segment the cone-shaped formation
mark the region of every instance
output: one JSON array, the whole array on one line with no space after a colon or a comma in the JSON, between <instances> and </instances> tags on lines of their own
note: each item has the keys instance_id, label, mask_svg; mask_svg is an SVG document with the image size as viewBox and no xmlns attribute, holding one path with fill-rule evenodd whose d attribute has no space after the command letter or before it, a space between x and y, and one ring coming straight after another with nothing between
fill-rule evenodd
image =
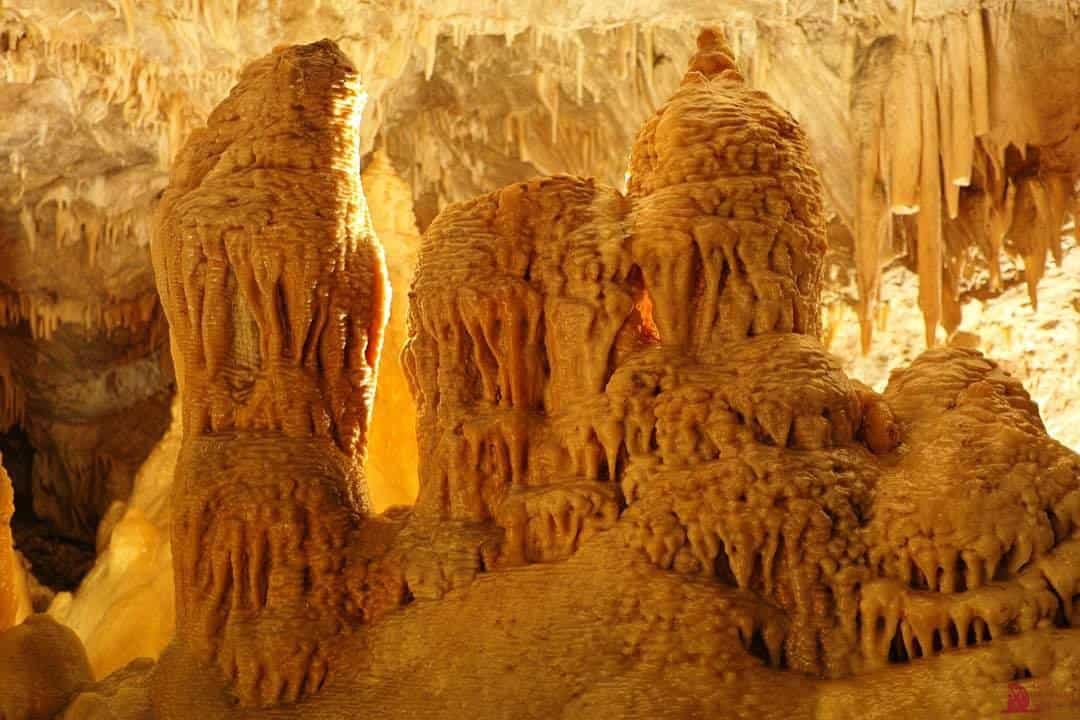
<instances>
[{"instance_id":1,"label":"cone-shaped formation","mask_svg":"<svg viewBox=\"0 0 1080 720\"><path fill-rule=\"evenodd\" d=\"M691 59L683 80L684 84L720 78L739 82L743 82L743 78L737 66L734 56L723 35L719 30L710 28L702 31L699 35L697 41L697 51Z\"/></svg>"}]
</instances>

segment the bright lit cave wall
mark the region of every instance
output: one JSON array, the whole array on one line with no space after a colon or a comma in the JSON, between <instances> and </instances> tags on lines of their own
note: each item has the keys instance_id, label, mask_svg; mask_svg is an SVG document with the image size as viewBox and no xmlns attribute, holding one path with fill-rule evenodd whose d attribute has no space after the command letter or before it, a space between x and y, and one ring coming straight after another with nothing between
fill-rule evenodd
<instances>
[{"instance_id":1,"label":"bright lit cave wall","mask_svg":"<svg viewBox=\"0 0 1080 720\"><path fill-rule=\"evenodd\" d=\"M0 450L14 490L13 539L19 565L17 618L46 611L78 633L99 678L140 656L156 657L172 632L173 597L168 496L181 430L166 326L154 287L149 251L150 217L177 149L235 83L241 66L278 45L332 37L357 63L368 97L362 125L363 185L377 233L384 246L394 292L369 446L368 473L376 508L410 503L416 494L415 412L397 356L404 339L410 279L422 233L443 207L512 182L560 172L588 176L625 188L627 151L639 126L678 85L700 24L724 27L748 83L767 92L802 123L823 181L830 222L823 321L825 342L851 375L880 390L894 367L907 364L929 345L954 344L983 351L1024 383L1039 407L1051 436L1080 451L1080 262L1076 226L1080 149L1080 8L1070 2L943 0L735 0L701 3L506 0L500 3L205 0L17 0L0 7Z\"/></svg>"}]
</instances>

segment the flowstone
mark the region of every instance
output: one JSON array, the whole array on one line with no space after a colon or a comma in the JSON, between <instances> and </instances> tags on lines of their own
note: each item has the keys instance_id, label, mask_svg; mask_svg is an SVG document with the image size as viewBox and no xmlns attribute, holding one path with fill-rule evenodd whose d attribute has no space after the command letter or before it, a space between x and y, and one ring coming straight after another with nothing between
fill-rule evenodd
<instances>
[{"instance_id":1,"label":"flowstone","mask_svg":"<svg viewBox=\"0 0 1080 720\"><path fill-rule=\"evenodd\" d=\"M825 233L820 185L799 126L762 93L747 89L721 36L706 30L679 90L642 129L632 151L628 194L576 177L537 178L443 210L424 234L411 296L404 366L416 401L420 491L415 507L377 516L368 511L363 474L364 448L388 300L384 264L359 187L358 84L352 66L330 41L283 49L249 67L237 87L181 152L155 221L155 269L170 327L185 420L172 502L178 633L154 669L136 668L94 693L95 708L150 706L161 719L272 718L396 718L985 717L999 714L1023 683L1043 682L1062 706L1080 701L1080 637L1073 629L1080 586L1080 460L1049 437L1023 387L975 351L934 349L897 374L882 395L848 379L818 340Z\"/></svg>"}]
</instances>

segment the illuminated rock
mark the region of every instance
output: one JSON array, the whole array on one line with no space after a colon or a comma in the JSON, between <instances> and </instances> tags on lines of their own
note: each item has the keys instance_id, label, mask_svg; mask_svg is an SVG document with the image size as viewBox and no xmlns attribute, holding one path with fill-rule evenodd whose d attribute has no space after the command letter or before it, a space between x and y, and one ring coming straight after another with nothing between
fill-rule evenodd
<instances>
[{"instance_id":1,"label":"illuminated rock","mask_svg":"<svg viewBox=\"0 0 1080 720\"><path fill-rule=\"evenodd\" d=\"M14 512L14 497L12 485L6 472L0 465L0 632L15 624L18 605L17 573L18 569L9 522Z\"/></svg>"},{"instance_id":2,"label":"illuminated rock","mask_svg":"<svg viewBox=\"0 0 1080 720\"><path fill-rule=\"evenodd\" d=\"M172 425L136 475L130 501L115 504L99 529L99 553L94 566L74 593L58 593L49 607L48 613L74 630L85 646L95 677L102 678L137 658L156 658L172 636L174 629L174 591L171 548L169 540L171 491L181 436L178 403L174 403Z\"/></svg>"},{"instance_id":3,"label":"illuminated rock","mask_svg":"<svg viewBox=\"0 0 1080 720\"><path fill-rule=\"evenodd\" d=\"M848 379L818 341L825 230L821 188L799 126L764 95L746 88L720 35L706 31L680 89L643 129L631 155L629 194L571 176L537 179L446 208L425 231L413 286L404 366L417 402L420 492L413 510L372 514L362 464L387 298L385 270L359 189L356 73L330 41L284 49L251 65L235 90L180 154L156 219L155 263L178 370L184 421L173 495L177 633L149 678L154 715L172 718L243 717L272 710L275 717L345 718L361 709L381 717L858 717L869 707L975 717L999 713L1008 682L1030 676L1052 680L1066 703L1079 701L1080 636L1068 628L1079 583L1073 530L1080 521L1078 457L1047 437L1036 408L1019 383L972 350L927 352L879 394ZM147 670L136 668L86 701L106 704L124 687L137 696Z\"/></svg>"},{"instance_id":4,"label":"illuminated rock","mask_svg":"<svg viewBox=\"0 0 1080 720\"><path fill-rule=\"evenodd\" d=\"M918 304L924 316L926 346L936 345L939 325L951 336L961 323L964 292L976 287L995 294L1002 289L1002 270L1008 258L1022 265L1032 305L1037 305L1039 286L1050 258L1060 265L1063 250L1061 229L1069 212L1075 214L1077 164L1080 160L1080 109L1058 99L1080 91L1076 64L1080 45L1070 29L1073 15L1058 18L1043 13L1047 6L1032 3L1019 13L981 4L918 17L908 5L894 36L883 38L869 49L852 91L856 149L856 262L864 351L869 349L875 307L881 300L881 273L895 254L904 255L919 277ZM894 232L903 225L892 216L918 214L907 233L909 247L895 252Z\"/></svg>"},{"instance_id":5,"label":"illuminated rock","mask_svg":"<svg viewBox=\"0 0 1080 720\"><path fill-rule=\"evenodd\" d=\"M173 634L175 617L172 560L169 538L170 494L180 442L179 403L174 401L172 424L136 475L130 501L114 503L98 530L99 555L95 565L74 593L59 593L48 608L51 615L76 631L85 646L96 677L103 678L137 658L157 658ZM374 507L411 503L416 492L415 409L398 357L387 357L383 363L374 415L377 426L372 433L367 471ZM363 177L364 194L373 199L372 220L382 243L390 248L389 276L400 292L395 295L386 334L386 346L398 353L406 335L407 290L413 269L417 239L408 189L381 155L376 155L373 163L365 167ZM94 704L106 702L94 694ZM79 708L92 702L88 695Z\"/></svg>"}]
</instances>

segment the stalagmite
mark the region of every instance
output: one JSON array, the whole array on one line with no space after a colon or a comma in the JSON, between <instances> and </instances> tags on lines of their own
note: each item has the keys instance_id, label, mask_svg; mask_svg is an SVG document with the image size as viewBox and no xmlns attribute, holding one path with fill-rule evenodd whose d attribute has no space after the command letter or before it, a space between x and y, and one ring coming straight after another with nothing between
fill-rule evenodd
<instances>
[{"instance_id":1,"label":"stalagmite","mask_svg":"<svg viewBox=\"0 0 1080 720\"><path fill-rule=\"evenodd\" d=\"M0 712L7 718L33 720L56 717L63 711L78 690L87 686L93 677L83 649L75 633L44 615L35 615L18 625L0 633Z\"/></svg>"},{"instance_id":2,"label":"stalagmite","mask_svg":"<svg viewBox=\"0 0 1080 720\"><path fill-rule=\"evenodd\" d=\"M347 625L373 612L351 579L365 567L332 558L345 548L357 522L371 510L363 469L368 422L388 301L384 263L360 189L358 128L362 102L354 69L331 42L282 50L249 66L238 88L210 117L211 130L198 131L182 150L157 213L154 261L162 302L168 317L182 403L184 432L176 476L172 544L177 586L177 636L232 679L244 704L272 704L316 693L324 682L329 641ZM264 468L256 484L237 475L253 463ZM284 121L298 132L283 135L274 130ZM223 616L204 612L207 607L229 608ZM254 184L237 183L257 168ZM280 680L260 684L270 673L280 673Z\"/></svg>"}]
</instances>

